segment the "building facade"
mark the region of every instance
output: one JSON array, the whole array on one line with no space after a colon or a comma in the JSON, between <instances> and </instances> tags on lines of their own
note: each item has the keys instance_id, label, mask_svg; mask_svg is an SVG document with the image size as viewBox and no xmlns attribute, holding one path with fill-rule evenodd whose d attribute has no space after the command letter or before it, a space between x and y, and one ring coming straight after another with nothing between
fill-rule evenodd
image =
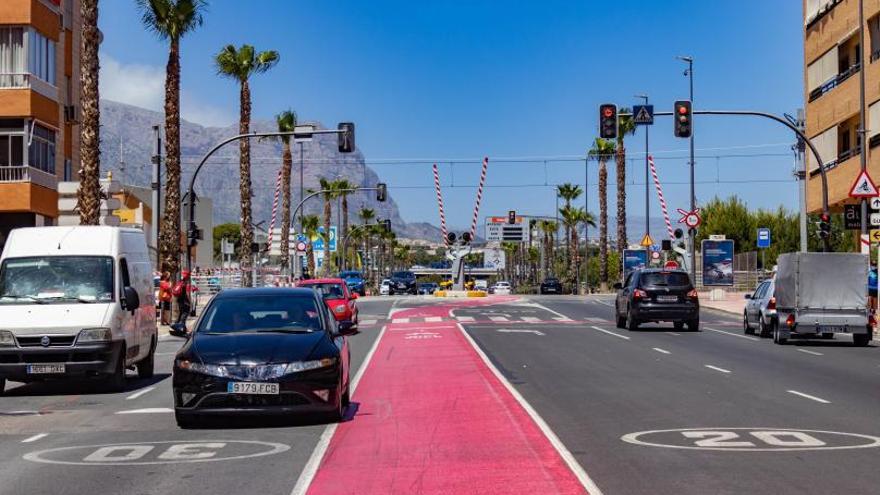
<instances>
[{"instance_id":1,"label":"building facade","mask_svg":"<svg viewBox=\"0 0 880 495\"><path fill-rule=\"evenodd\" d=\"M79 167L79 140L77 124L79 109L80 66L79 61L81 26L79 0L0 0L0 247L11 229L26 226L55 225L58 217L58 181L76 180Z\"/></svg>"},{"instance_id":2,"label":"building facade","mask_svg":"<svg viewBox=\"0 0 880 495\"><path fill-rule=\"evenodd\" d=\"M860 71L865 71L865 92L868 170L873 179L880 180L880 154L874 152L880 144L880 0L863 0L865 25L864 47L859 45L859 0L804 0L804 81L806 108L806 133L818 150L827 171L829 203L833 211L840 211L843 205L857 202L848 197L849 190L860 173L860 155L863 138L859 132L860 116ZM807 152L808 175L807 206L809 212L821 211L821 183L817 161Z\"/></svg>"}]
</instances>

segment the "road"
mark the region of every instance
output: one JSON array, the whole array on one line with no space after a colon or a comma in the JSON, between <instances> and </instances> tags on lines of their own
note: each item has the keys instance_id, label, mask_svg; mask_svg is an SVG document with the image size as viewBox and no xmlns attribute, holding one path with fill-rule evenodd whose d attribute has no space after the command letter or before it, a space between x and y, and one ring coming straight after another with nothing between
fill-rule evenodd
<instances>
[{"instance_id":1,"label":"road","mask_svg":"<svg viewBox=\"0 0 880 495\"><path fill-rule=\"evenodd\" d=\"M180 339L168 338L160 342L156 378L147 382L130 375L128 391L112 395L63 384L10 385L0 402L0 494L168 493L597 493L614 494L665 493L687 494L726 493L876 493L880 475L880 351L876 345L856 349L844 338L781 346L742 333L738 316L703 310L701 332L673 332L670 326L647 325L636 333L614 327L610 297L497 296L481 300L451 301L412 297L360 299L362 332L352 338L352 357L358 380L346 421L335 426L291 420L247 422L234 417L196 430L178 430L171 413L170 369Z\"/></svg>"}]
</instances>

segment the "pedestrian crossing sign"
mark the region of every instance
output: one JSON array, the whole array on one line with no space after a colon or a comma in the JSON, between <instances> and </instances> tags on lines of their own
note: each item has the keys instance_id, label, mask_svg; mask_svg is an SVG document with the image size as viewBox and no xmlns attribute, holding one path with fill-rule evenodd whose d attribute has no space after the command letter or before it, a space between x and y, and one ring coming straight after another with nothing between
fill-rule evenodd
<instances>
[{"instance_id":1,"label":"pedestrian crossing sign","mask_svg":"<svg viewBox=\"0 0 880 495\"><path fill-rule=\"evenodd\" d=\"M654 241L649 234L646 233L644 237L642 239L640 243L641 246L648 248L654 245Z\"/></svg>"},{"instance_id":2,"label":"pedestrian crossing sign","mask_svg":"<svg viewBox=\"0 0 880 495\"><path fill-rule=\"evenodd\" d=\"M849 196L856 198L865 198L878 196L880 193L871 178L866 171L862 171L853 184L850 191Z\"/></svg>"}]
</instances>

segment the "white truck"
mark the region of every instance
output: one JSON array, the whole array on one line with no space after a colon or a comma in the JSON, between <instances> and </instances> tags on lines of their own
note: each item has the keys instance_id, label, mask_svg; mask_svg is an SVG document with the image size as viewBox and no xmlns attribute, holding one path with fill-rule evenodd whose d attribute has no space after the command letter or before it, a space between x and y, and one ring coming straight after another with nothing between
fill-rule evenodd
<instances>
[{"instance_id":1,"label":"white truck","mask_svg":"<svg viewBox=\"0 0 880 495\"><path fill-rule=\"evenodd\" d=\"M787 253L779 256L775 287L778 321L773 330L773 341L778 344L785 344L790 337L823 338L833 338L835 334L851 334L855 346L866 346L872 338L874 320L867 302L868 256L860 253Z\"/></svg>"},{"instance_id":2,"label":"white truck","mask_svg":"<svg viewBox=\"0 0 880 495\"><path fill-rule=\"evenodd\" d=\"M127 369L136 368L141 379L153 376L155 351L158 339L150 263L144 232L136 229L100 226L17 228L11 232L0 259L0 395L4 389L6 380L28 382L56 379L91 378L102 380L108 389L118 392L125 387Z\"/></svg>"}]
</instances>

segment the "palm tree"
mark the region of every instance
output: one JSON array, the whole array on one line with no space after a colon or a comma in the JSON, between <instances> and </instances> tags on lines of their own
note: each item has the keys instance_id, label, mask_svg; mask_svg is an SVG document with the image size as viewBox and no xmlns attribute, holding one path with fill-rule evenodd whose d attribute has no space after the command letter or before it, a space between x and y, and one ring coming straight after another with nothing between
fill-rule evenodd
<instances>
[{"instance_id":1,"label":"palm tree","mask_svg":"<svg viewBox=\"0 0 880 495\"><path fill-rule=\"evenodd\" d=\"M364 234L364 244L363 248L365 254L371 256L371 247L370 243L371 235L371 229L366 228L366 225L375 218L375 210L368 208L361 208L358 213L358 215L362 222ZM367 269L365 269L366 275L370 275L369 265L365 265ZM369 281L369 277L366 277Z\"/></svg>"},{"instance_id":2,"label":"palm tree","mask_svg":"<svg viewBox=\"0 0 880 495\"><path fill-rule=\"evenodd\" d=\"M82 22L82 32L80 52L81 62L81 101L81 122L80 126L81 166L79 173L80 184L77 193L77 203L81 225L98 225L100 220L101 189L100 184L100 151L99 134L100 130L99 91L99 57L98 53L101 34L98 28L98 0L82 0L80 6Z\"/></svg>"},{"instance_id":3,"label":"palm tree","mask_svg":"<svg viewBox=\"0 0 880 495\"><path fill-rule=\"evenodd\" d=\"M324 201L323 220L324 218L323 229L325 233L329 234L332 218L332 200L337 197L337 187L336 182L323 178L319 178L320 190L325 192L323 193ZM329 274L330 262L330 247L329 242L325 242L323 246L324 256L324 261L322 267L322 274Z\"/></svg>"},{"instance_id":4,"label":"palm tree","mask_svg":"<svg viewBox=\"0 0 880 495\"><path fill-rule=\"evenodd\" d=\"M553 265L553 253L554 237L558 230L558 226L556 222L549 220L541 220L539 224L540 228L543 233L544 265L544 276L547 277L552 272L551 268Z\"/></svg>"},{"instance_id":5,"label":"palm tree","mask_svg":"<svg viewBox=\"0 0 880 495\"><path fill-rule=\"evenodd\" d=\"M203 14L207 7L205 0L135 0L141 13L141 20L146 29L153 31L160 39L169 41L169 51L166 69L165 92L165 138L166 172L165 201L159 244L162 270L177 274L180 263L180 185L181 173L180 150L180 39L184 36L203 24Z\"/></svg>"},{"instance_id":6,"label":"palm tree","mask_svg":"<svg viewBox=\"0 0 880 495\"><path fill-rule=\"evenodd\" d=\"M311 240L319 236L318 228L320 220L318 216L314 215L305 215L302 219L303 232L308 240L306 256L307 256L307 267L308 273L312 276L316 276L315 267L314 254Z\"/></svg>"},{"instance_id":7,"label":"palm tree","mask_svg":"<svg viewBox=\"0 0 880 495\"><path fill-rule=\"evenodd\" d=\"M596 159L599 164L598 178L600 220L600 285L602 291L606 291L608 286L608 244L607 239L608 231L607 190L607 182L608 178L607 169L607 161L613 154L615 150L614 144L610 141L600 138L596 138L593 146L588 152L588 157Z\"/></svg>"},{"instance_id":8,"label":"palm tree","mask_svg":"<svg viewBox=\"0 0 880 495\"><path fill-rule=\"evenodd\" d=\"M518 249L518 244L513 242L505 241L501 243L501 247L505 253L505 271L506 277L510 283L514 283L513 276L513 268L515 265L514 257Z\"/></svg>"},{"instance_id":9,"label":"palm tree","mask_svg":"<svg viewBox=\"0 0 880 495\"><path fill-rule=\"evenodd\" d=\"M232 45L227 45L215 57L215 64L219 75L234 79L239 83L240 93L240 112L239 133L244 134L249 132L251 113L251 97L249 80L252 75L266 72L278 62L279 56L277 52L272 50L257 52L253 46L245 44L238 48ZM250 147L248 139L239 140L240 153L240 189L241 211L241 244L239 252L239 259L242 267L249 266L253 236L251 197ZM243 270L242 285L247 287L252 284L249 270Z\"/></svg>"},{"instance_id":10,"label":"palm tree","mask_svg":"<svg viewBox=\"0 0 880 495\"><path fill-rule=\"evenodd\" d=\"M571 202L576 199L582 194L582 190L580 186L569 183L567 183L557 186L557 193L565 202L564 208L571 208ZM571 228L565 228L565 241L566 249L570 246L573 233ZM571 270L570 264L567 260L568 265L567 268ZM570 256L565 259L570 260Z\"/></svg>"},{"instance_id":11,"label":"palm tree","mask_svg":"<svg viewBox=\"0 0 880 495\"><path fill-rule=\"evenodd\" d=\"M289 269L290 263L289 242L287 242L289 234L291 222L291 198L290 183L292 164L292 160L290 136L281 136L282 148L281 188L282 206L281 229L281 258L280 260L282 271ZM276 116L277 127L279 132L292 132L297 124L297 116L295 112L291 110L285 110Z\"/></svg>"},{"instance_id":12,"label":"palm tree","mask_svg":"<svg viewBox=\"0 0 880 495\"><path fill-rule=\"evenodd\" d=\"M628 243L627 239L626 224L626 195L625 184L626 164L625 135L634 135L636 128L635 122L631 115L619 117L617 142L615 155L616 167L617 197L617 251L620 256ZM619 113L632 114L629 108L622 108Z\"/></svg>"},{"instance_id":13,"label":"palm tree","mask_svg":"<svg viewBox=\"0 0 880 495\"><path fill-rule=\"evenodd\" d=\"M348 233L349 218L348 213L348 202L347 197L352 192L344 190L353 189L357 189L356 185L346 179L339 179L335 181L335 185L338 192L338 196L341 197L341 214L342 218L341 233L340 239L346 237ZM347 253L343 252L341 259L347 259Z\"/></svg>"}]
</instances>

